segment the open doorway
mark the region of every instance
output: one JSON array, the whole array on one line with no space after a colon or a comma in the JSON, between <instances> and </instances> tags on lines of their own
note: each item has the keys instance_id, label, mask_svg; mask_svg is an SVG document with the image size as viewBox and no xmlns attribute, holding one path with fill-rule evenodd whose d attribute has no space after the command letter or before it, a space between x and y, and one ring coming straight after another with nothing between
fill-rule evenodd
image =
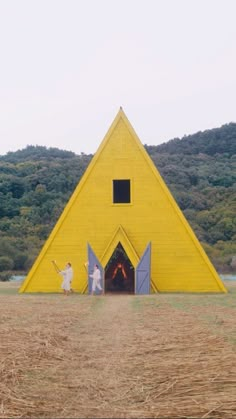
<instances>
[{"instance_id":1,"label":"open doorway","mask_svg":"<svg viewBox=\"0 0 236 419\"><path fill-rule=\"evenodd\" d=\"M105 268L105 293L115 293L134 294L134 274L135 270L123 247L120 242L119 242L110 259Z\"/></svg>"}]
</instances>

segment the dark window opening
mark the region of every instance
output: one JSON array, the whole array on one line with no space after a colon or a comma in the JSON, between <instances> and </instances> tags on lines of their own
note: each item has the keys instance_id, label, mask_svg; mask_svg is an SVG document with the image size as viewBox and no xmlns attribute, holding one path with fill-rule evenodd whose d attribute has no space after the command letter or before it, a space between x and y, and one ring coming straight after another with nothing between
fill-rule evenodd
<instances>
[{"instance_id":1,"label":"dark window opening","mask_svg":"<svg viewBox=\"0 0 236 419\"><path fill-rule=\"evenodd\" d=\"M130 180L113 180L113 203L130 203Z\"/></svg>"}]
</instances>

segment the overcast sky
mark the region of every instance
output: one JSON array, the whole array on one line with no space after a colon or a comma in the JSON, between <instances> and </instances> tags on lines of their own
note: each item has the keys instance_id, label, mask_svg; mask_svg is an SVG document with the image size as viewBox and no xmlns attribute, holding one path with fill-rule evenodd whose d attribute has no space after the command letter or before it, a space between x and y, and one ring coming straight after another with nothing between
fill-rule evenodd
<instances>
[{"instance_id":1,"label":"overcast sky","mask_svg":"<svg viewBox=\"0 0 236 419\"><path fill-rule=\"evenodd\" d=\"M70 150L76 153L95 153L118 111L122 107L143 144L157 145L175 137L180 137L202 130L214 128L230 122L236 122L236 0L0 0L0 154L21 149L31 144Z\"/></svg>"}]
</instances>

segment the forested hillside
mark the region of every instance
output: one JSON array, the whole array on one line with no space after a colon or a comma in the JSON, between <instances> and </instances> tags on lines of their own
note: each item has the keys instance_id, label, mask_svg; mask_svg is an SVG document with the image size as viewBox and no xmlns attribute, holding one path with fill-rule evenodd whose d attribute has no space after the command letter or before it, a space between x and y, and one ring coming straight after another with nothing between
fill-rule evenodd
<instances>
[{"instance_id":1,"label":"forested hillside","mask_svg":"<svg viewBox=\"0 0 236 419\"><path fill-rule=\"evenodd\" d=\"M180 139L174 139L164 144L157 146L144 146L147 150L204 247L210 258L219 272L236 272L236 123L231 123L220 128L197 133ZM0 157L0 275L2 279L7 278L9 271L27 272L32 264L46 238L57 220L70 196L92 158L92 155L77 155L71 152L50 148L29 146L26 148Z\"/></svg>"}]
</instances>

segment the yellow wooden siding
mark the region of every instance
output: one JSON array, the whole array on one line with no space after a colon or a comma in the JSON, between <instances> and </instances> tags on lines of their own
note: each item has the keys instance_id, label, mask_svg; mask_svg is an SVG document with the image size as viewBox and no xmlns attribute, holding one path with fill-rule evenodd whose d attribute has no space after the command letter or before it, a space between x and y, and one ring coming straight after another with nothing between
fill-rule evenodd
<instances>
[{"instance_id":1,"label":"yellow wooden siding","mask_svg":"<svg viewBox=\"0 0 236 419\"><path fill-rule=\"evenodd\" d=\"M213 292L226 291L216 272L153 164L137 137L122 111L120 111L112 126L93 159L83 178L77 188L45 245L20 291L35 292L33 291L51 292L59 290L61 281L59 277L54 270L51 260L55 259L61 268L67 261L71 262L75 273L72 287L83 293L87 283L87 275L84 264L87 260L87 243L90 243L98 258L102 258L107 247L120 224L139 257L141 256L147 244L151 241L152 245L151 269L153 286L162 291ZM131 179L131 204L113 204L112 199L113 179Z\"/></svg>"}]
</instances>

